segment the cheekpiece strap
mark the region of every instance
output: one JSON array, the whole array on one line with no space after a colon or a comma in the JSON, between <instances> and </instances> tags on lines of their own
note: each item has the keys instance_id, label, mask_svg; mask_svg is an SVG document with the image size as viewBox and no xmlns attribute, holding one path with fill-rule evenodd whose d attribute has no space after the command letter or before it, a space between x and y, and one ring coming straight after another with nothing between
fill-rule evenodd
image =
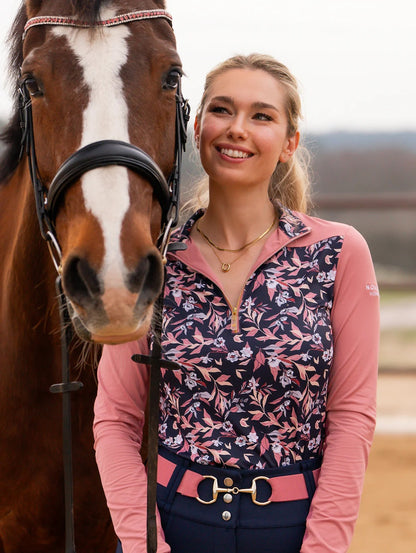
<instances>
[{"instance_id":1,"label":"cheekpiece strap","mask_svg":"<svg viewBox=\"0 0 416 553\"><path fill-rule=\"evenodd\" d=\"M29 19L25 25L22 40L24 40L28 30L32 27L44 25L50 25L65 26L81 28L110 27L132 22L136 21L160 18L167 20L172 27L172 16L165 10L154 9L152 10L144 10L132 12L126 14L122 14L106 20L100 20L91 25L90 23L69 17L65 16L40 16Z\"/></svg>"}]
</instances>

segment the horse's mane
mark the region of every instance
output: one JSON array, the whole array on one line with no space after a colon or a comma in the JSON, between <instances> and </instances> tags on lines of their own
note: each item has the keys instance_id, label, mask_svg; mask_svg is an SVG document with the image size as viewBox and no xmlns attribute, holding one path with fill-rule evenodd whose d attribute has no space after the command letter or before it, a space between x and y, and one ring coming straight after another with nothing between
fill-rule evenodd
<instances>
[{"instance_id":1,"label":"horse's mane","mask_svg":"<svg viewBox=\"0 0 416 553\"><path fill-rule=\"evenodd\" d=\"M9 49L9 77L13 87L13 109L11 117L6 127L0 134L0 140L3 144L4 150L0 158L0 185L9 178L18 165L21 146L22 130L20 125L19 104L19 96L18 87L20 75L20 68L23 62L23 51L22 36L25 25L28 19L26 11L26 7L23 2L16 16L8 37ZM107 3L107 0L96 0L85 2L85 0L68 0L68 6L73 16L88 22L92 24L98 20L100 10L101 6ZM35 0L32 4L40 8L42 0ZM164 1L160 0L156 2L162 8L164 5Z\"/></svg>"}]
</instances>

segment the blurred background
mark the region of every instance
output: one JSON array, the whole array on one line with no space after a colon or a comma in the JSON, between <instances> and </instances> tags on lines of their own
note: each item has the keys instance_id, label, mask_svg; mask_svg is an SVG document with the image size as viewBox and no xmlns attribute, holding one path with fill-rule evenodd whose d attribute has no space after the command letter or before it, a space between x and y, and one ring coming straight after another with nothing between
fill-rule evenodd
<instances>
[{"instance_id":1,"label":"blurred background","mask_svg":"<svg viewBox=\"0 0 416 553\"><path fill-rule=\"evenodd\" d=\"M381 348L380 352L377 431L370 459L359 520L350 553L409 553L416 550L416 400L416 110L416 45L413 1L407 0L299 0L295 2L234 0L191 0L166 0L167 8L174 17L174 28L186 76L183 83L184 95L189 98L194 114L202 92L205 73L225 58L238 53L263 52L274 56L287 65L298 79L303 101L304 118L301 130L304 143L310 151L313 186L314 213L320 217L346 222L358 228L368 241L373 256L380 288L381 312ZM12 108L11 93L7 77L7 33L20 2L2 0L0 8L0 128L7 121ZM201 171L191 146L185 160L183 185L189 195Z\"/></svg>"}]
</instances>

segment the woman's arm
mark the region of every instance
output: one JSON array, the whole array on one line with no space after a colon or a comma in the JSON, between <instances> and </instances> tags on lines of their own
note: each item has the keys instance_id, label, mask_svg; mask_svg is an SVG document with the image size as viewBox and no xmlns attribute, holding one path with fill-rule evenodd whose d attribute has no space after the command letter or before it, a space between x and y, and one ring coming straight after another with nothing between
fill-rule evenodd
<instances>
[{"instance_id":1,"label":"woman's arm","mask_svg":"<svg viewBox=\"0 0 416 553\"><path fill-rule=\"evenodd\" d=\"M98 389L95 404L94 432L96 457L102 483L115 530L122 543L124 553L144 553L146 549L146 527L147 483L145 470L140 453L147 396L148 374L147 368L132 361L131 356L135 353L147 353L147 339L114 346L104 346L98 370ZM171 550L166 543L158 520L159 531L158 542L158 553L166 553Z\"/></svg>"},{"instance_id":2,"label":"woman's arm","mask_svg":"<svg viewBox=\"0 0 416 553\"><path fill-rule=\"evenodd\" d=\"M373 266L367 244L356 230L350 227L344 238L344 242L338 265L335 287L335 296L332 313L332 320L334 339L334 359L330 371L327 410L326 429L323 463L317 489L311 507L301 553L345 553L350 544L358 512L367 462L375 427L379 332L379 298Z\"/></svg>"}]
</instances>

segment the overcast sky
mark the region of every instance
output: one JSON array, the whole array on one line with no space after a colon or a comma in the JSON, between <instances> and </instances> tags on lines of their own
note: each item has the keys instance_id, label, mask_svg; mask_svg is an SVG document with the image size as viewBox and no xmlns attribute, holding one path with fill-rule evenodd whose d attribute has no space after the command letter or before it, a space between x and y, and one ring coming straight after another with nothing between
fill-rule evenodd
<instances>
[{"instance_id":1,"label":"overcast sky","mask_svg":"<svg viewBox=\"0 0 416 553\"><path fill-rule=\"evenodd\" d=\"M167 8L174 17L174 27L180 53L187 76L183 85L185 95L189 97L194 112L200 97L205 73L223 59L237 53L261 52L273 55L288 66L298 79L303 100L304 130L311 132L338 130L384 131L416 130L416 40L415 5L412 0L266 0L167 0ZM19 1L1 0L0 11L0 90L0 116L7 116L10 109L9 93L4 75L7 56L4 42Z\"/></svg>"}]
</instances>

